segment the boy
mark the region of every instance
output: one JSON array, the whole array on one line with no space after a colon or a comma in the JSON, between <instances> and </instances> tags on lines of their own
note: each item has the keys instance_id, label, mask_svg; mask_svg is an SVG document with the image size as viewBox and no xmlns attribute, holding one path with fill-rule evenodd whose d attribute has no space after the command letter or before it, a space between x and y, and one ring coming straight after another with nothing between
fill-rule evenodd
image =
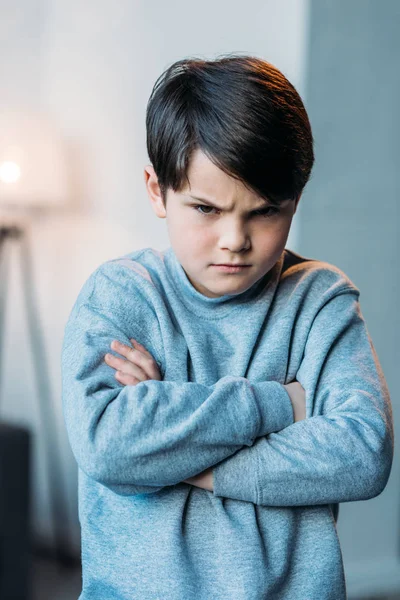
<instances>
[{"instance_id":1,"label":"boy","mask_svg":"<svg viewBox=\"0 0 400 600\"><path fill-rule=\"evenodd\" d=\"M291 222L314 163L313 140L309 121L299 94L279 70L260 58L233 55L215 60L185 59L173 64L155 83L147 108L147 146L151 164L145 167L145 185L156 216L166 218L171 247L161 253L149 247L101 264L82 287L66 325L62 357L64 416L71 446L79 467L79 513L82 535L83 600L265 600L345 600L345 577L336 526L339 503L377 497L387 485L393 457L392 408L386 381L360 309L358 289L344 272L329 263L303 257L285 248Z\"/></svg>"}]
</instances>

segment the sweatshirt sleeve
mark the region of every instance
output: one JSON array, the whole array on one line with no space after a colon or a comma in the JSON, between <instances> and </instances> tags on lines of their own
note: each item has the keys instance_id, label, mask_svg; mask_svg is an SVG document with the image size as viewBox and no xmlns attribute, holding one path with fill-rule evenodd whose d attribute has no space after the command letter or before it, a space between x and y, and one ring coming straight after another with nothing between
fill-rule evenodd
<instances>
[{"instance_id":1,"label":"sweatshirt sleeve","mask_svg":"<svg viewBox=\"0 0 400 600\"><path fill-rule=\"evenodd\" d=\"M293 411L290 398L282 384L273 381L251 384L245 377L227 376L212 385L204 385L192 382L147 380L135 385L121 385L115 378L115 370L104 362L105 353L113 353L110 344L114 338L130 346L130 338L134 338L145 346L155 359L161 358L164 363L168 358L160 356L161 341L153 339L157 328L150 329L150 323L155 317L134 302L145 303L145 299L138 293L128 309L123 312L117 296L124 291L116 288L112 303L105 291L111 281L101 275L90 294L81 294L71 313L65 328L62 356L62 394L64 419L72 451L79 467L90 477L121 495L150 493L181 482L228 457L244 445L250 446L258 436L279 430L293 422ZM258 401L268 396L268 403Z\"/></svg>"},{"instance_id":2,"label":"sweatshirt sleeve","mask_svg":"<svg viewBox=\"0 0 400 600\"><path fill-rule=\"evenodd\" d=\"M260 505L289 506L327 504L370 499L380 494L385 487L389 477L393 460L394 438L391 400L381 366L361 312L358 289L345 289L327 301L317 312L308 335L302 360L296 376L306 392L306 419L291 424L282 430L258 437L251 447L242 449L213 468L214 495L247 501Z\"/></svg>"}]
</instances>

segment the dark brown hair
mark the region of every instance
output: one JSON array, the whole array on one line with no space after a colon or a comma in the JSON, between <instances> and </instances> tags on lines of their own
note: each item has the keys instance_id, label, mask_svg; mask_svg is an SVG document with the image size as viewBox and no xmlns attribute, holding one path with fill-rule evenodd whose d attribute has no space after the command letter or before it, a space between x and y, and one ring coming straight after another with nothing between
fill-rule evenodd
<instances>
[{"instance_id":1,"label":"dark brown hair","mask_svg":"<svg viewBox=\"0 0 400 600\"><path fill-rule=\"evenodd\" d=\"M146 114L147 148L150 161L156 173L165 204L167 190L171 188L176 192L186 188L188 166L193 151L199 149L218 167L229 175L239 180L252 191L276 205L287 199L296 200L309 179L314 162L313 139L310 123L303 103L295 88L279 70L267 61L251 56L225 55L214 60L191 58L179 60L166 69L156 81L148 102Z\"/></svg>"}]
</instances>

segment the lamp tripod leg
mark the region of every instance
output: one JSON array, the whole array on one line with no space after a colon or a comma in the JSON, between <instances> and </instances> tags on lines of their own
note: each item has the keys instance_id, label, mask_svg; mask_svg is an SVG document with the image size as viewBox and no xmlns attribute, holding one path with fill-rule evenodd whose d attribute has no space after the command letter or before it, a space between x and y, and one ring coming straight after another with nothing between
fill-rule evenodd
<instances>
[{"instance_id":1,"label":"lamp tripod leg","mask_svg":"<svg viewBox=\"0 0 400 600\"><path fill-rule=\"evenodd\" d=\"M44 440L47 465L49 493L51 517L53 528L55 560L64 565L76 562L68 548L67 539L61 530L60 525L68 522L66 508L66 500L61 467L62 467L61 454L59 450L57 428L57 421L49 383L50 381L44 342L41 330L39 313L35 301L31 259L27 234L25 230L20 237L20 241L22 277L29 333L34 369L36 376L40 418Z\"/></svg>"},{"instance_id":2,"label":"lamp tripod leg","mask_svg":"<svg viewBox=\"0 0 400 600\"><path fill-rule=\"evenodd\" d=\"M6 244L7 236L7 231L5 227L0 227L0 279L1 283L0 290L0 390L1 388L2 362L3 352L3 343L5 327L5 314L7 295L7 278L8 274L7 251L8 249Z\"/></svg>"}]
</instances>

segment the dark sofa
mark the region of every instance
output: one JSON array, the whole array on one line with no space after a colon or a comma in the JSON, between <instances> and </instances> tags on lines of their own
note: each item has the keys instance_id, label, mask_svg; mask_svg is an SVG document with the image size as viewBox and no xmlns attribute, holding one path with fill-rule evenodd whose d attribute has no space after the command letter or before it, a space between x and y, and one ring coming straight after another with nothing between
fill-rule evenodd
<instances>
[{"instance_id":1,"label":"dark sofa","mask_svg":"<svg viewBox=\"0 0 400 600\"><path fill-rule=\"evenodd\" d=\"M30 550L30 475L31 435L29 430L21 426L13 425L0 421L0 600L28 600L29 596L30 560L31 555Z\"/></svg>"}]
</instances>

